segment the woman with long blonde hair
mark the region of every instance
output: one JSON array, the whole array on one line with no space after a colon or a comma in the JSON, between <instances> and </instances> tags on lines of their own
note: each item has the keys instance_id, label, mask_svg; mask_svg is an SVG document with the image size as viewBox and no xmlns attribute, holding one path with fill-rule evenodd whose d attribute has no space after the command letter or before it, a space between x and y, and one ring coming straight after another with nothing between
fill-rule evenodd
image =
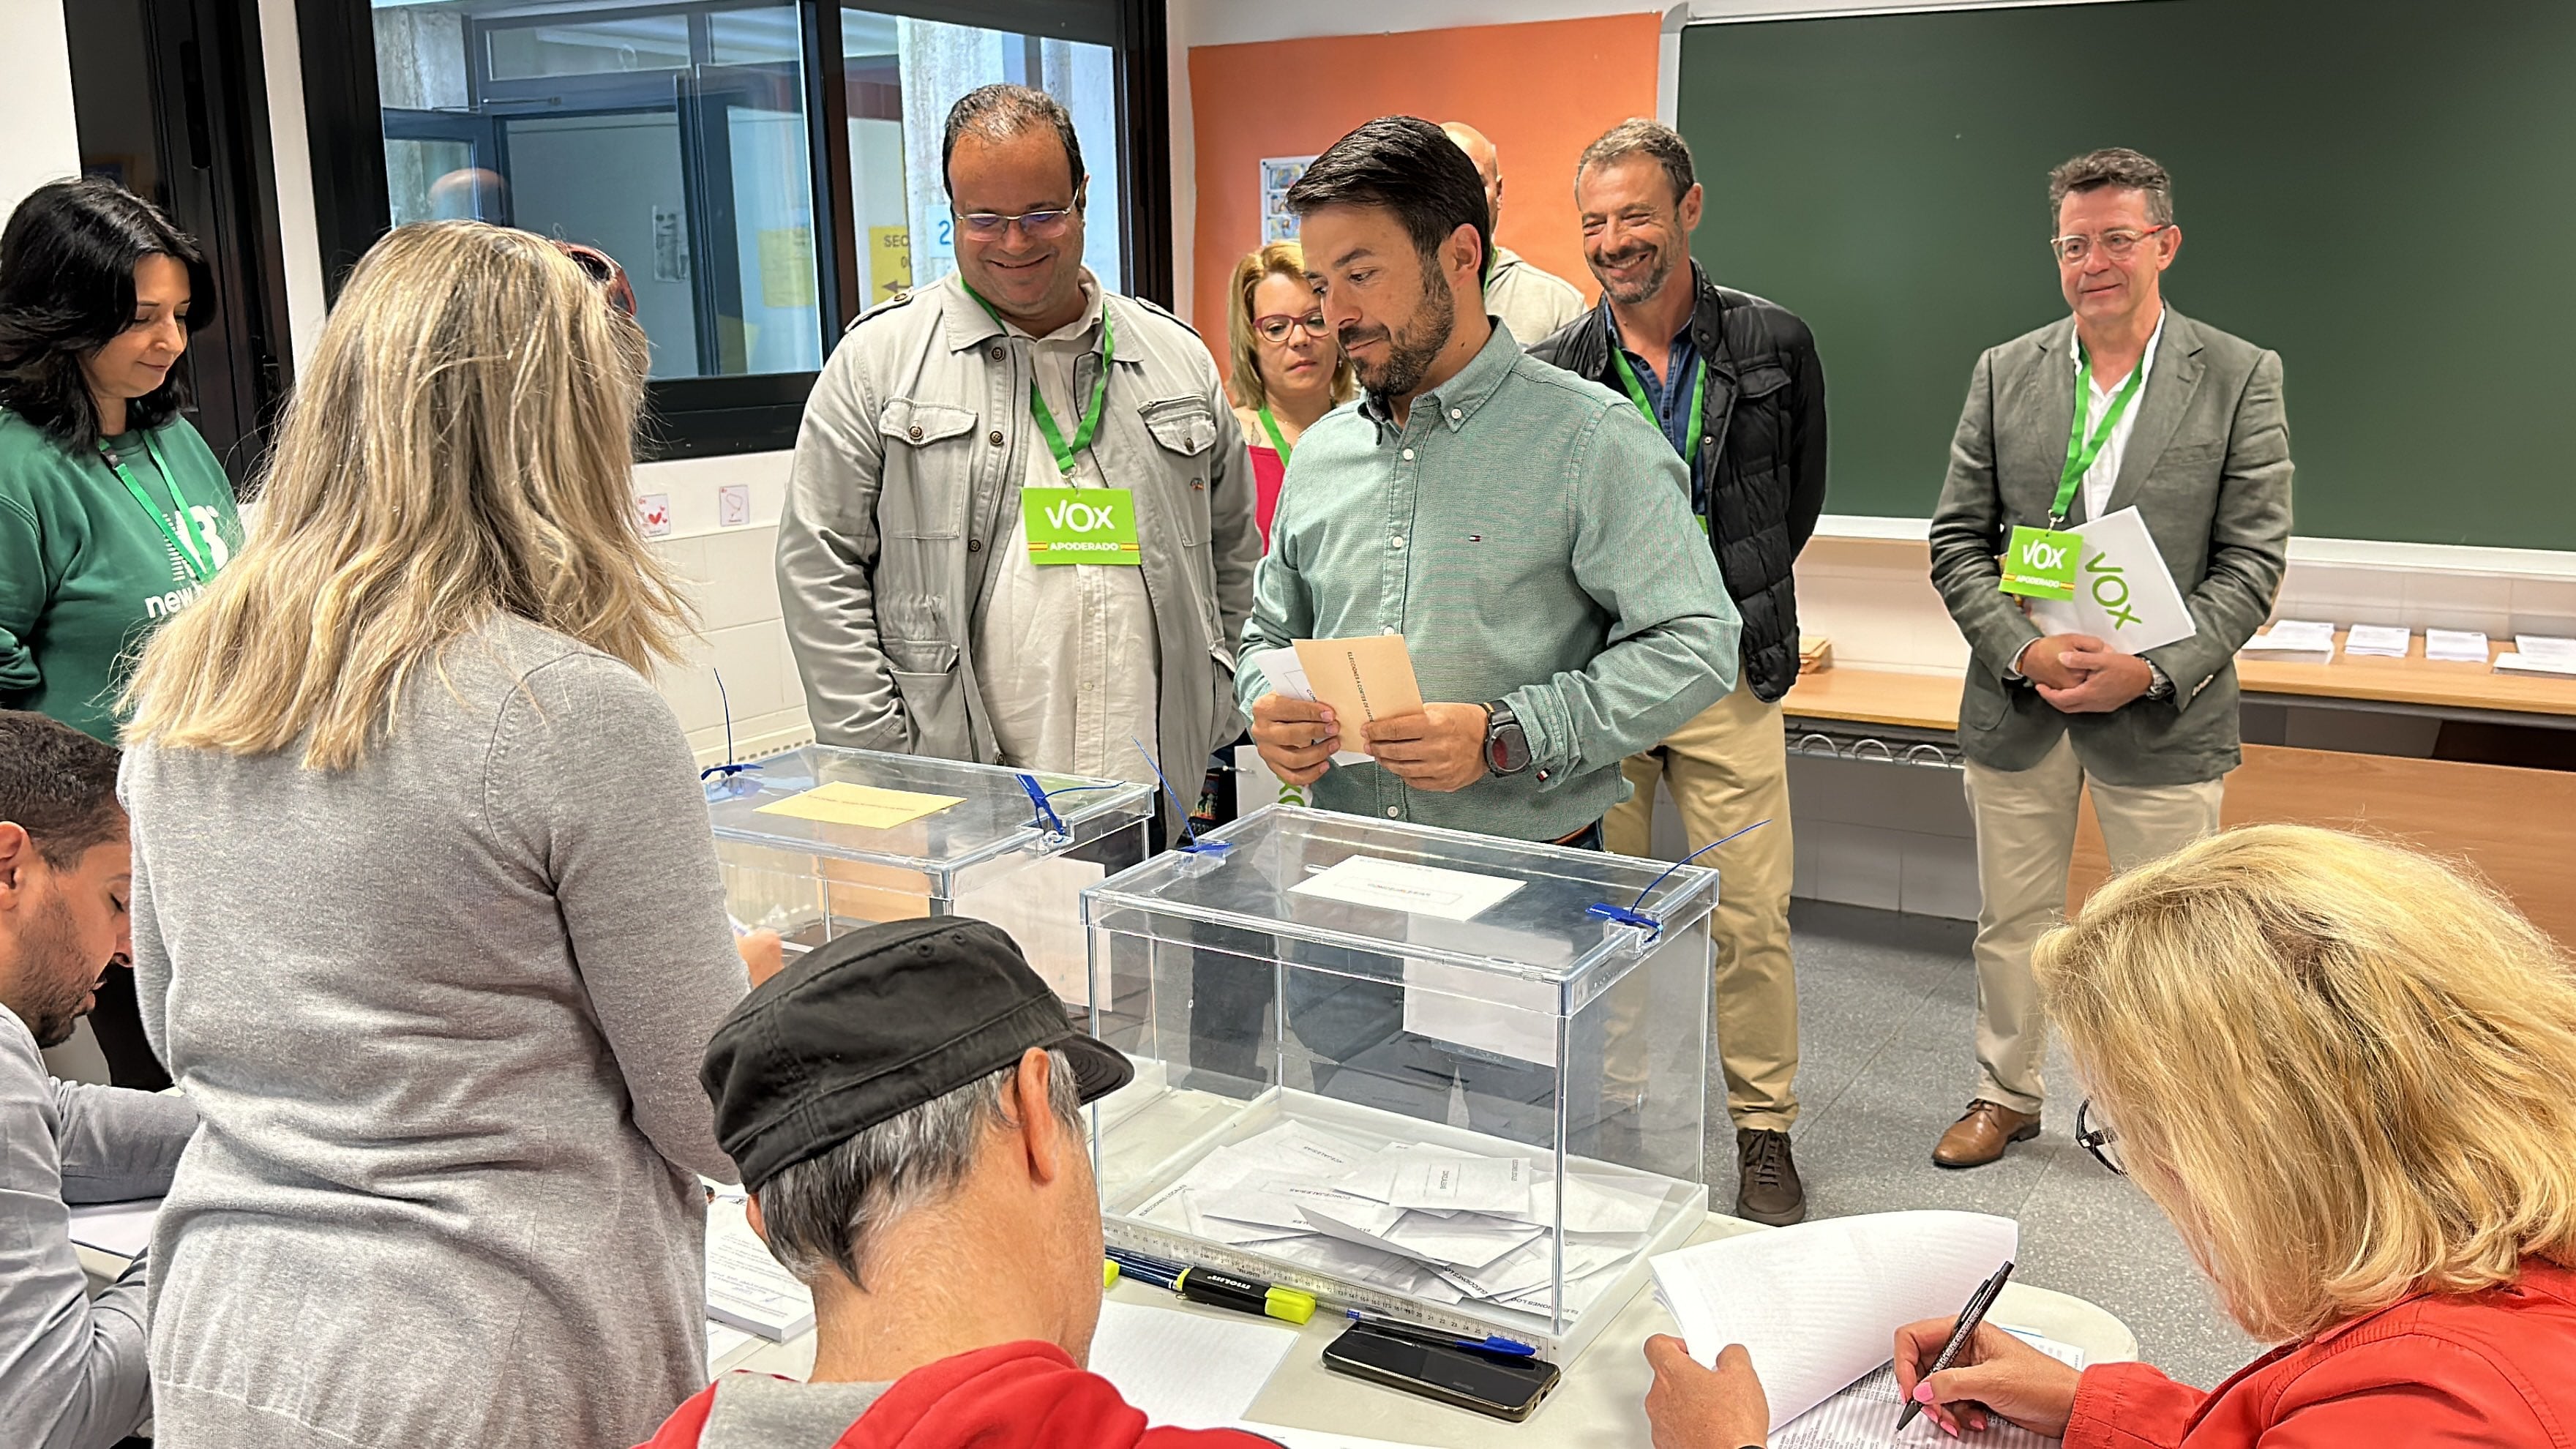
<instances>
[{"instance_id":1,"label":"woman with long blonde hair","mask_svg":"<svg viewBox=\"0 0 2576 1449\"><path fill-rule=\"evenodd\" d=\"M647 359L643 337L571 258L532 235L469 221L395 230L350 277L288 412L246 549L146 651L131 686L125 789L133 816L135 962L147 1031L203 1119L155 1228L151 1359L159 1444L311 1449L372 1443L608 1448L636 1443L704 1380L701 1172L731 1177L696 1070L711 1029L745 991L689 747L642 671L673 655L686 610L633 520L629 459Z\"/></svg>"},{"instance_id":2,"label":"woman with long blonde hair","mask_svg":"<svg viewBox=\"0 0 2576 1449\"><path fill-rule=\"evenodd\" d=\"M2093 894L2076 921L2041 938L2033 960L2044 1001L2092 1095L2078 1112L2078 1142L2161 1206L2246 1332L2280 1345L2208 1393L2135 1362L2071 1368L1985 1322L1951 1367L1927 1375L1954 1327L1950 1318L1908 1324L1894 1340L1896 1383L1953 1437L1981 1433L1998 1416L2075 1449L2330 1449L2430 1446L2567 1449L2576 1420L2576 964L2486 885L2403 847L2316 828L2270 824L2220 834L2116 878ZM1706 1370L1661 1338L1649 1343L1658 1381L1646 1404L1659 1447L1759 1445L1768 1417L1749 1359L1733 1348Z\"/></svg>"}]
</instances>

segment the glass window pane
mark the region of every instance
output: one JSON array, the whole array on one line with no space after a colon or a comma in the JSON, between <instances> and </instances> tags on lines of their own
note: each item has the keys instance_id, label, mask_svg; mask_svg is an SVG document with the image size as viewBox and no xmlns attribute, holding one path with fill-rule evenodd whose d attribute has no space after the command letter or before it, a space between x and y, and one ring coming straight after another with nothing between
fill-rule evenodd
<instances>
[{"instance_id":1,"label":"glass window pane","mask_svg":"<svg viewBox=\"0 0 2576 1449\"><path fill-rule=\"evenodd\" d=\"M812 370L820 365L825 334L816 251L799 10L794 0L708 0L696 5L599 0L549 6L541 16L505 13L485 0L372 0L394 221L474 216L601 248L626 268L653 351L652 375L663 378Z\"/></svg>"}]
</instances>

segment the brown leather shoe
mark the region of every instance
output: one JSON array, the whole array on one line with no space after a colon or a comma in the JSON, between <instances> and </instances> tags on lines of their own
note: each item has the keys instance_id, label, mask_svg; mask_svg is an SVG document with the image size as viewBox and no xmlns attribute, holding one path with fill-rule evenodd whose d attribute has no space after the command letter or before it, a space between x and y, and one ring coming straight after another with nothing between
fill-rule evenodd
<instances>
[{"instance_id":1,"label":"brown leather shoe","mask_svg":"<svg viewBox=\"0 0 2576 1449\"><path fill-rule=\"evenodd\" d=\"M2035 1114L2025 1114L1988 1100L1978 1099L1971 1101L1964 1115L1943 1133L1932 1155L1934 1165L1946 1168L1965 1168L1987 1165L2001 1158L2009 1144L2034 1138L2041 1131L2041 1118Z\"/></svg>"}]
</instances>

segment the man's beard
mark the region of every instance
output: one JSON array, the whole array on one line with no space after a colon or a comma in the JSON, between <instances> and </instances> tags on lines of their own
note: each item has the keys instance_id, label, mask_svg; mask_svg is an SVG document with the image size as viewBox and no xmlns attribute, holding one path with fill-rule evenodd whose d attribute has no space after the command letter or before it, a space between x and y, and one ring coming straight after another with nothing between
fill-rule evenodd
<instances>
[{"instance_id":1,"label":"man's beard","mask_svg":"<svg viewBox=\"0 0 2576 1449\"><path fill-rule=\"evenodd\" d=\"M68 905L58 898L32 914L17 943L22 954L19 976L25 996L11 1005L41 1047L59 1046L70 1038L100 974L95 966L84 972L78 963L77 927Z\"/></svg>"},{"instance_id":2,"label":"man's beard","mask_svg":"<svg viewBox=\"0 0 2576 1449\"><path fill-rule=\"evenodd\" d=\"M1651 248L1655 263L1653 270L1642 283L1624 289L1616 287L1601 275L1602 264L1615 259L1586 257L1594 265L1596 280L1601 281L1606 296L1619 305L1634 305L1648 301L1660 294L1677 266L1672 253L1660 248Z\"/></svg>"},{"instance_id":3,"label":"man's beard","mask_svg":"<svg viewBox=\"0 0 2576 1449\"><path fill-rule=\"evenodd\" d=\"M1423 295L1410 318L1391 333L1385 328L1374 329L1375 335L1389 341L1388 357L1376 368L1353 360L1359 379L1372 393L1391 398L1408 398L1418 392L1453 333L1456 317L1455 295L1443 274L1427 269ZM1345 333L1341 339L1346 351L1351 342L1373 340L1368 333Z\"/></svg>"}]
</instances>

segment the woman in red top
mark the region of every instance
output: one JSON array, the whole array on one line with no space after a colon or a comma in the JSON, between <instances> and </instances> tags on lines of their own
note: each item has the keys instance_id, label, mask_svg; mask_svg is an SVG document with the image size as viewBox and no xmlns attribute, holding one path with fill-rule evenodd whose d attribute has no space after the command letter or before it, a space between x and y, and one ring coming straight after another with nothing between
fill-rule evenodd
<instances>
[{"instance_id":1,"label":"woman in red top","mask_svg":"<svg viewBox=\"0 0 2576 1449\"><path fill-rule=\"evenodd\" d=\"M1256 486L1256 518L1266 545L1289 457L1303 430L1337 405L1356 396L1355 374L1329 330L1305 273L1301 248L1294 242L1274 242L1244 257L1236 267L1230 292L1229 325L1232 352L1229 387L1250 453Z\"/></svg>"},{"instance_id":2,"label":"woman in red top","mask_svg":"<svg viewBox=\"0 0 2576 1449\"><path fill-rule=\"evenodd\" d=\"M2210 1393L2179 1384L2143 1364L2102 1364L2077 1373L1990 1326L1979 1329L1958 1367L1922 1377L1952 1328L1947 1319L1909 1325L1895 1340L1897 1379L1946 1430L1973 1433L1998 1415L2078 1449L2325 1449L2329 1446L2576 1446L2576 974L2564 952L2490 891L2427 857L2359 838L2303 827L2262 826L2225 833L2109 883L2071 924L2042 939L2033 963L2048 1006L2092 1092L2079 1137L2163 1207L2249 1333L2281 1344ZM1657 1359L1658 1446L1742 1445L1743 1409L1761 1404L1749 1367L1703 1371L1675 1353Z\"/></svg>"}]
</instances>

